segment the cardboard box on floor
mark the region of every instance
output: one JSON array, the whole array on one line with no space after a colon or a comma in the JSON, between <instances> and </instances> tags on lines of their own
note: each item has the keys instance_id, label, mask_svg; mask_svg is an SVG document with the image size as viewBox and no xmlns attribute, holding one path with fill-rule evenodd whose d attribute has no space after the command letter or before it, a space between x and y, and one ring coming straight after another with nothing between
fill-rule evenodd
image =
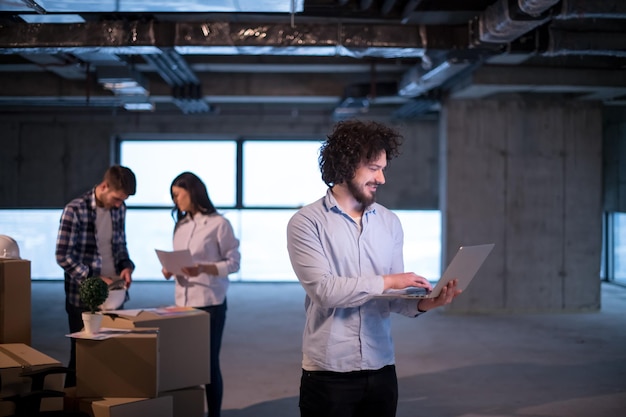
<instances>
[{"instance_id":1,"label":"cardboard box on floor","mask_svg":"<svg viewBox=\"0 0 626 417\"><path fill-rule=\"evenodd\" d=\"M27 345L31 345L31 263L29 260L9 259L0 259L0 343L23 343Z\"/></svg>"},{"instance_id":2,"label":"cardboard box on floor","mask_svg":"<svg viewBox=\"0 0 626 417\"><path fill-rule=\"evenodd\" d=\"M146 327L159 328L159 346L160 352L159 365L160 383L159 387L160 391L168 391L210 383L210 338L209 333L210 325L209 314L201 310L186 308L169 307L171 308L147 309L139 312L120 310L111 315L106 313L101 326L105 328L140 329Z\"/></svg>"},{"instance_id":3,"label":"cardboard box on floor","mask_svg":"<svg viewBox=\"0 0 626 417\"><path fill-rule=\"evenodd\" d=\"M52 367L62 366L60 362L40 352L25 344L19 343L15 344L0 344L0 410L0 416L12 415L14 411L14 403L7 401L2 401L1 399L15 395L22 395L31 392L31 378L20 376L24 370L35 371ZM43 389L63 392L64 374L49 374L44 381ZM40 411L55 411L63 409L63 398L43 398L41 404Z\"/></svg>"},{"instance_id":4,"label":"cardboard box on floor","mask_svg":"<svg viewBox=\"0 0 626 417\"><path fill-rule=\"evenodd\" d=\"M93 417L173 417L173 404L172 397L166 396L155 398L108 398L86 399L80 399L80 411L86 412Z\"/></svg>"},{"instance_id":5,"label":"cardboard box on floor","mask_svg":"<svg viewBox=\"0 0 626 417\"><path fill-rule=\"evenodd\" d=\"M203 386L196 386L178 390L164 392L159 395L162 396L170 396L173 400L173 417L204 417L205 409L205 391Z\"/></svg>"},{"instance_id":6,"label":"cardboard box on floor","mask_svg":"<svg viewBox=\"0 0 626 417\"><path fill-rule=\"evenodd\" d=\"M139 331L129 331L101 340L76 338L76 396L80 398L85 397L117 397L152 398L158 395L162 378L159 371L159 339L158 328L146 329Z\"/></svg>"}]
</instances>

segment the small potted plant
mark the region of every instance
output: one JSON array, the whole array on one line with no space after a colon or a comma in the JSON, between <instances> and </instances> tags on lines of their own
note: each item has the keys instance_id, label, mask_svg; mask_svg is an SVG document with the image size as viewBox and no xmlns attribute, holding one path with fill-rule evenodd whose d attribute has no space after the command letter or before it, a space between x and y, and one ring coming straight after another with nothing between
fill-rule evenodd
<instances>
[{"instance_id":1,"label":"small potted plant","mask_svg":"<svg viewBox=\"0 0 626 417\"><path fill-rule=\"evenodd\" d=\"M107 299L109 290L108 289L108 285L99 277L88 277L80 284L79 291L79 296L82 304L87 307L88 311L82 313L82 317L85 328L85 332L89 334L94 334L99 332L102 320L102 315L97 313L100 305Z\"/></svg>"}]
</instances>

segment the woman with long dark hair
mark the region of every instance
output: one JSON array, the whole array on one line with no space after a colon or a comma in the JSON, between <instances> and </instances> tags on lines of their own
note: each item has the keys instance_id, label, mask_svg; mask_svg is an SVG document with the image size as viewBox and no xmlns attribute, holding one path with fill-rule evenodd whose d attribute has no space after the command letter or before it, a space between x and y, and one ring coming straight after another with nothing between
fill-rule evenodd
<instances>
[{"instance_id":1,"label":"woman with long dark hair","mask_svg":"<svg viewBox=\"0 0 626 417\"><path fill-rule=\"evenodd\" d=\"M199 177L190 172L183 172L174 179L170 188L171 196L175 206L171 212L175 222L173 241L173 250L189 249L194 263L182 269L184 276L176 275L175 300L177 306L193 307L206 311L210 314L210 352L211 382L205 386L209 417L220 417L223 389L223 384L219 361L219 356L227 309L226 294L229 284L228 275L239 270L240 261L239 242L229 221L218 212L209 198L206 186ZM167 280L174 275L163 268L163 275Z\"/></svg>"}]
</instances>

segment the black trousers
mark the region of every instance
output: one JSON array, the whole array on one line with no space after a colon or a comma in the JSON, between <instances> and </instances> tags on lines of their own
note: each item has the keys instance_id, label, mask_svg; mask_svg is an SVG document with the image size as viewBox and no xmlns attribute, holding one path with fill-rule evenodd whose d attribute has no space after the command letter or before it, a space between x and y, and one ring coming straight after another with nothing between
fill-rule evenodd
<instances>
[{"instance_id":1,"label":"black trousers","mask_svg":"<svg viewBox=\"0 0 626 417\"><path fill-rule=\"evenodd\" d=\"M396 370L394 365L390 365L377 370L358 371L345 373L321 371L302 371L299 406L301 417L395 417L396 413L398 397L398 390Z\"/></svg>"},{"instance_id":2,"label":"black trousers","mask_svg":"<svg viewBox=\"0 0 626 417\"><path fill-rule=\"evenodd\" d=\"M83 328L82 313L84 310L69 304L66 299L66 310L68 318L69 329L70 333L80 332ZM76 378L75 374L76 366L76 342L74 338L70 338L71 347L70 352L70 358L67 366L70 371L66 376L65 387L72 387L76 385Z\"/></svg>"},{"instance_id":3,"label":"black trousers","mask_svg":"<svg viewBox=\"0 0 626 417\"><path fill-rule=\"evenodd\" d=\"M223 382L219 357L221 348L223 332L225 325L227 306L226 299L222 305L203 307L198 307L198 309L208 312L210 315L210 376L211 380L210 384L205 385L208 413L208 417L220 417L223 394Z\"/></svg>"}]
</instances>

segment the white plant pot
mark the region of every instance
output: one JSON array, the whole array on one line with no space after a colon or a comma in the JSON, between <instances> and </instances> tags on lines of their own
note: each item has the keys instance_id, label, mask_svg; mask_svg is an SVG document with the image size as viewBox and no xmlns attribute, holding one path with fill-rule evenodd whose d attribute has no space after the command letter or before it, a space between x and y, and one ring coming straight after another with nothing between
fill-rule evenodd
<instances>
[{"instance_id":1,"label":"white plant pot","mask_svg":"<svg viewBox=\"0 0 626 417\"><path fill-rule=\"evenodd\" d=\"M85 333L93 335L93 334L97 334L100 330L103 317L102 315L97 313L83 312L82 317L84 328Z\"/></svg>"}]
</instances>

